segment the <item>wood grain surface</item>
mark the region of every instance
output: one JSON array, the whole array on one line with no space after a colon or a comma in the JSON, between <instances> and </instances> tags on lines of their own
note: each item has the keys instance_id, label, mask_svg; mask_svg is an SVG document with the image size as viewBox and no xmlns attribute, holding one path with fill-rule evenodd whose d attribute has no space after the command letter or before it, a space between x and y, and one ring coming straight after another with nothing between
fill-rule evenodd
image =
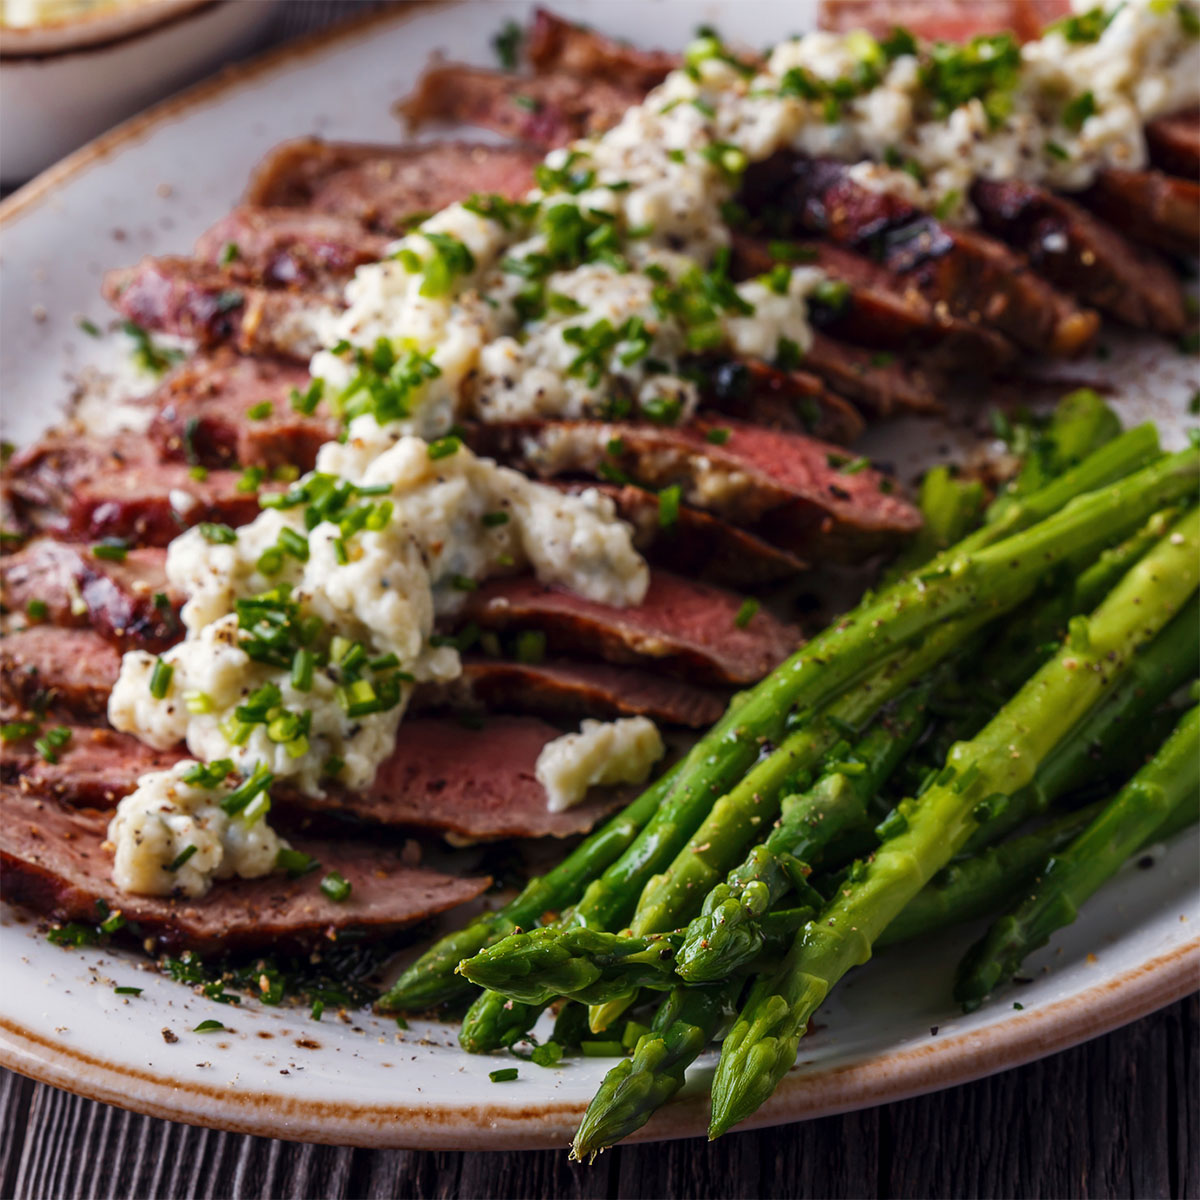
<instances>
[{"instance_id":1,"label":"wood grain surface","mask_svg":"<svg viewBox=\"0 0 1200 1200\"><path fill-rule=\"evenodd\" d=\"M163 1122L91 1102L0 1070L0 1197L27 1200L235 1197L327 1198L360 1197L599 1197L1046 1197L1200 1197L1200 1000L1194 996L1119 1031L1048 1059L966 1086L901 1103L764 1131L736 1134L711 1145L701 1140L617 1148L587 1168L569 1163L565 1152L474 1153L377 1151L292 1144ZM264 41L267 45L313 30L369 5L356 0L287 0Z\"/></svg>"}]
</instances>

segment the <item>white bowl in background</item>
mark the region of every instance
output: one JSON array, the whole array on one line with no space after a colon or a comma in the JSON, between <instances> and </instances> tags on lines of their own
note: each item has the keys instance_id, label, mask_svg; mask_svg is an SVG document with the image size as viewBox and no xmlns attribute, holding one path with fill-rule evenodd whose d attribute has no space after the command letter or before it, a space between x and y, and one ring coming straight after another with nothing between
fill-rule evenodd
<instances>
[{"instance_id":1,"label":"white bowl in background","mask_svg":"<svg viewBox=\"0 0 1200 1200\"><path fill-rule=\"evenodd\" d=\"M153 0L130 7L105 10L49 24L0 30L0 181L10 185L26 180L73 149L156 100L195 81L232 56L249 49L275 7L276 0Z\"/></svg>"}]
</instances>

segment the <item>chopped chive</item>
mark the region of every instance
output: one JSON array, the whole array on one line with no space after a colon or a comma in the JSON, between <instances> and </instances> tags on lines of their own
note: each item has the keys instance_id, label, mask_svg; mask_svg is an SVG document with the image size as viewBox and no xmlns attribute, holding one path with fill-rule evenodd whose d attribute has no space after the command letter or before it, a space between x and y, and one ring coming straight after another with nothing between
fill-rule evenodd
<instances>
[{"instance_id":1,"label":"chopped chive","mask_svg":"<svg viewBox=\"0 0 1200 1200\"><path fill-rule=\"evenodd\" d=\"M707 431L706 436L706 441L715 445L723 445L727 443L731 435L731 430L728 428L712 428Z\"/></svg>"},{"instance_id":2,"label":"chopped chive","mask_svg":"<svg viewBox=\"0 0 1200 1200\"><path fill-rule=\"evenodd\" d=\"M122 562L127 558L129 548L128 544L124 539L113 537L103 539L91 547L93 557L107 561Z\"/></svg>"},{"instance_id":3,"label":"chopped chive","mask_svg":"<svg viewBox=\"0 0 1200 1200\"><path fill-rule=\"evenodd\" d=\"M404 1031L408 1031L410 1027L406 1019L402 1016L397 1016L395 1019L395 1023L398 1029Z\"/></svg>"},{"instance_id":4,"label":"chopped chive","mask_svg":"<svg viewBox=\"0 0 1200 1200\"><path fill-rule=\"evenodd\" d=\"M296 690L304 692L311 691L315 661L315 657L312 651L303 647L297 650L293 658L291 669L291 683Z\"/></svg>"},{"instance_id":5,"label":"chopped chive","mask_svg":"<svg viewBox=\"0 0 1200 1200\"><path fill-rule=\"evenodd\" d=\"M273 412L273 406L272 402L268 400L264 400L248 408L246 412L247 417L252 420L262 420L271 416Z\"/></svg>"},{"instance_id":6,"label":"chopped chive","mask_svg":"<svg viewBox=\"0 0 1200 1200\"><path fill-rule=\"evenodd\" d=\"M485 513L482 518L483 525L488 528L494 528L507 524L510 518L508 513L504 511L495 511L493 512Z\"/></svg>"},{"instance_id":7,"label":"chopped chive","mask_svg":"<svg viewBox=\"0 0 1200 1200\"><path fill-rule=\"evenodd\" d=\"M459 591L468 592L474 591L478 589L478 585L476 581L470 577L460 574L456 574L451 577L451 584L454 589Z\"/></svg>"},{"instance_id":8,"label":"chopped chive","mask_svg":"<svg viewBox=\"0 0 1200 1200\"><path fill-rule=\"evenodd\" d=\"M26 607L26 614L31 620L38 621L45 619L48 614L48 605L43 601L39 599L34 599L29 601Z\"/></svg>"},{"instance_id":9,"label":"chopped chive","mask_svg":"<svg viewBox=\"0 0 1200 1200\"><path fill-rule=\"evenodd\" d=\"M489 1079L494 1083L514 1081L519 1077L519 1072L517 1067L497 1069L489 1073Z\"/></svg>"},{"instance_id":10,"label":"chopped chive","mask_svg":"<svg viewBox=\"0 0 1200 1200\"><path fill-rule=\"evenodd\" d=\"M536 1065L547 1068L553 1067L562 1059L564 1052L563 1047L555 1041L550 1041L534 1047L530 1055L531 1061Z\"/></svg>"},{"instance_id":11,"label":"chopped chive","mask_svg":"<svg viewBox=\"0 0 1200 1200\"><path fill-rule=\"evenodd\" d=\"M174 667L160 657L156 659L149 683L149 689L152 696L156 699L160 700L166 697L170 689Z\"/></svg>"},{"instance_id":12,"label":"chopped chive","mask_svg":"<svg viewBox=\"0 0 1200 1200\"><path fill-rule=\"evenodd\" d=\"M351 895L352 885L338 871L330 871L321 881L319 886L323 894L331 900L339 903L343 902Z\"/></svg>"},{"instance_id":13,"label":"chopped chive","mask_svg":"<svg viewBox=\"0 0 1200 1200\"><path fill-rule=\"evenodd\" d=\"M195 715L207 714L214 711L214 702L208 694L201 692L193 691L185 694L184 701L187 711Z\"/></svg>"},{"instance_id":14,"label":"chopped chive","mask_svg":"<svg viewBox=\"0 0 1200 1200\"><path fill-rule=\"evenodd\" d=\"M39 726L37 722L23 721L14 721L0 725L0 740L6 742L20 740L31 737L38 732Z\"/></svg>"},{"instance_id":15,"label":"chopped chive","mask_svg":"<svg viewBox=\"0 0 1200 1200\"><path fill-rule=\"evenodd\" d=\"M310 1012L310 1018L315 1021L320 1021L322 1017L325 1008L325 1004L323 1000L318 999L313 1002Z\"/></svg>"},{"instance_id":16,"label":"chopped chive","mask_svg":"<svg viewBox=\"0 0 1200 1200\"><path fill-rule=\"evenodd\" d=\"M142 988L130 986L118 986L114 988L114 993L118 995L125 995L140 996L144 992Z\"/></svg>"},{"instance_id":17,"label":"chopped chive","mask_svg":"<svg viewBox=\"0 0 1200 1200\"><path fill-rule=\"evenodd\" d=\"M99 338L101 335L101 330L94 322L87 318L80 318L78 321L78 326L82 332L94 338Z\"/></svg>"},{"instance_id":18,"label":"chopped chive","mask_svg":"<svg viewBox=\"0 0 1200 1200\"><path fill-rule=\"evenodd\" d=\"M208 478L208 469L201 465L194 465L189 468L189 477L195 481L202 482Z\"/></svg>"},{"instance_id":19,"label":"chopped chive","mask_svg":"<svg viewBox=\"0 0 1200 1200\"><path fill-rule=\"evenodd\" d=\"M428 457L433 460L437 460L454 455L463 446L460 438L454 435L449 435L429 443L428 448Z\"/></svg>"},{"instance_id":20,"label":"chopped chive","mask_svg":"<svg viewBox=\"0 0 1200 1200\"><path fill-rule=\"evenodd\" d=\"M223 1023L214 1019L206 1019L198 1024L192 1032L201 1033L223 1031L226 1029Z\"/></svg>"},{"instance_id":21,"label":"chopped chive","mask_svg":"<svg viewBox=\"0 0 1200 1200\"><path fill-rule=\"evenodd\" d=\"M222 265L228 265L237 260L240 256L240 250L236 242L228 241L223 246L219 255L219 263Z\"/></svg>"},{"instance_id":22,"label":"chopped chive","mask_svg":"<svg viewBox=\"0 0 1200 1200\"><path fill-rule=\"evenodd\" d=\"M194 844L190 844L178 854L166 868L170 872L176 872L184 865L198 852L198 847Z\"/></svg>"},{"instance_id":23,"label":"chopped chive","mask_svg":"<svg viewBox=\"0 0 1200 1200\"><path fill-rule=\"evenodd\" d=\"M515 653L518 661L530 665L536 665L544 660L546 652L546 636L544 632L539 630L527 630L519 633L516 642Z\"/></svg>"},{"instance_id":24,"label":"chopped chive","mask_svg":"<svg viewBox=\"0 0 1200 1200\"><path fill-rule=\"evenodd\" d=\"M281 847L277 854L275 865L277 869L285 871L290 878L299 878L317 869L320 865L317 859L307 853L287 847Z\"/></svg>"},{"instance_id":25,"label":"chopped chive","mask_svg":"<svg viewBox=\"0 0 1200 1200\"><path fill-rule=\"evenodd\" d=\"M211 522L201 522L197 527L204 538L211 544L233 544L237 539L237 532L227 524Z\"/></svg>"},{"instance_id":26,"label":"chopped chive","mask_svg":"<svg viewBox=\"0 0 1200 1200\"><path fill-rule=\"evenodd\" d=\"M758 601L753 598L747 598L739 608L734 621L737 628L745 629L757 613L760 606Z\"/></svg>"},{"instance_id":27,"label":"chopped chive","mask_svg":"<svg viewBox=\"0 0 1200 1200\"><path fill-rule=\"evenodd\" d=\"M658 493L658 522L660 527L664 529L672 529L678 521L681 491L680 485L671 485Z\"/></svg>"}]
</instances>

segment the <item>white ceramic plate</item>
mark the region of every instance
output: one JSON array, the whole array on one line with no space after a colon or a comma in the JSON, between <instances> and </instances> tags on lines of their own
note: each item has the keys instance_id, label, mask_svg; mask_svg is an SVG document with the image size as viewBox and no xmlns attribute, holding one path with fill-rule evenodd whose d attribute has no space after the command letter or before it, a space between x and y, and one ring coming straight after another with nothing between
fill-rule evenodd
<instances>
[{"instance_id":1,"label":"white ceramic plate","mask_svg":"<svg viewBox=\"0 0 1200 1200\"><path fill-rule=\"evenodd\" d=\"M493 1085L487 1074L501 1062L458 1052L452 1027L416 1022L408 1033L365 1012L311 1022L305 1010L220 1006L154 974L133 956L108 950L65 951L48 944L33 925L4 910L0 916L0 1063L72 1091L163 1117L276 1137L375 1146L477 1148L564 1146L609 1062L592 1059L549 1070L522 1063L518 1082ZM489 2L407 10L289 50L145 115L59 165L0 208L4 242L0 265L0 388L8 437L29 438L53 419L75 376L100 350L76 325L82 315L102 324L111 319L96 290L102 271L149 253L178 252L235 202L253 163L275 142L307 132L367 141L397 138L389 105L409 87L432 50L487 63L489 38L504 19L525 17L526 4ZM1194 830L1157 853L1153 869L1127 868L1088 905L1078 922L1027 963L1031 983L1003 993L970 1018L957 1013L948 996L954 963L977 929L887 953L848 979L817 1017L819 1029L803 1043L801 1061L754 1120L759 1126L853 1108L958 1083L1055 1051L1138 1017L1191 991L1200 971L1198 844ZM756 46L811 23L812 6L738 3L597 3L559 4L581 20L648 45L682 45L701 21L721 24ZM1194 368L1168 347L1109 337L1108 376L1120 382L1127 419L1155 418L1174 441L1180 439ZM909 422L873 432L871 450L897 463L903 475L955 443L956 436L931 423ZM641 1132L647 1138L697 1135L705 1128L711 1054L702 1061L684 1093ZM208 1017L230 1026L220 1035L190 1032ZM114 995L114 984L145 988L137 999ZM1090 362L1072 370L1095 378L1100 368Z\"/></svg>"}]
</instances>

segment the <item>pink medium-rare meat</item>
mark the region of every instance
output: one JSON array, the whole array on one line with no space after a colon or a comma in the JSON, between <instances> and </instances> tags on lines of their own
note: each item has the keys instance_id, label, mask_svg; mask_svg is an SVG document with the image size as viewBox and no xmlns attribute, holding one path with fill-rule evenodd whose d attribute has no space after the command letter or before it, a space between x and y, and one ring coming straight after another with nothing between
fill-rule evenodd
<instances>
[{"instance_id":1,"label":"pink medium-rare meat","mask_svg":"<svg viewBox=\"0 0 1200 1200\"><path fill-rule=\"evenodd\" d=\"M134 548L120 561L97 558L90 547L39 537L11 555L0 558L0 590L9 611L28 612L31 602L45 606L45 620L56 626L83 626L124 648L133 647L159 651L183 635L178 613L182 600L167 584L165 574L165 551L160 548Z\"/></svg>"},{"instance_id":2,"label":"pink medium-rare meat","mask_svg":"<svg viewBox=\"0 0 1200 1200\"><path fill-rule=\"evenodd\" d=\"M732 587L753 587L792 578L806 568L804 560L731 523L688 505L673 506L670 499L633 485L597 484L588 482L562 485L575 492L595 487L612 498L621 517L633 527L635 547L654 565L664 567L678 574Z\"/></svg>"},{"instance_id":3,"label":"pink medium-rare meat","mask_svg":"<svg viewBox=\"0 0 1200 1200\"><path fill-rule=\"evenodd\" d=\"M920 512L899 495L893 482L839 447L799 435L773 431L710 415L683 428L624 423L552 421L476 427L469 435L486 450L546 478L613 475L654 491L679 486L681 501L750 528L771 513L777 532L788 540L776 543L801 556L862 554L888 547L914 532L921 524Z\"/></svg>"},{"instance_id":4,"label":"pink medium-rare meat","mask_svg":"<svg viewBox=\"0 0 1200 1200\"><path fill-rule=\"evenodd\" d=\"M0 637L0 699L24 708L42 709L47 706L74 714L85 719L105 714L108 696L120 670L121 652L110 642L91 630L33 625Z\"/></svg>"},{"instance_id":5,"label":"pink medium-rare meat","mask_svg":"<svg viewBox=\"0 0 1200 1200\"><path fill-rule=\"evenodd\" d=\"M112 852L105 847L108 813L68 808L9 786L0 793L6 820L0 824L0 861L5 899L57 920L95 924L108 912L118 912L164 949L188 948L200 954L257 947L284 949L325 944L349 930L368 930L377 934L396 930L459 905L481 894L492 882L487 877L461 878L406 865L399 849L357 842L295 841L292 848L311 855L320 867L294 880L281 872L257 879L217 880L208 894L196 900L143 896L120 891L112 880ZM335 870L351 885L346 899L334 902L321 891L321 879Z\"/></svg>"},{"instance_id":6,"label":"pink medium-rare meat","mask_svg":"<svg viewBox=\"0 0 1200 1200\"><path fill-rule=\"evenodd\" d=\"M1074 201L1022 181L979 181L971 189L971 199L980 215L981 226L1024 254L1038 273L1078 299L1130 326L1170 335L1181 333L1186 321L1183 291L1177 276L1158 255L1127 240L1116 228L1103 222Z\"/></svg>"},{"instance_id":7,"label":"pink medium-rare meat","mask_svg":"<svg viewBox=\"0 0 1200 1200\"><path fill-rule=\"evenodd\" d=\"M233 279L252 285L330 291L339 296L343 284L359 265L385 258L389 237L367 231L357 218L296 208L279 207L267 208L244 205L236 208L202 235L195 247L195 257L205 263L227 267Z\"/></svg>"},{"instance_id":8,"label":"pink medium-rare meat","mask_svg":"<svg viewBox=\"0 0 1200 1200\"><path fill-rule=\"evenodd\" d=\"M107 439L92 438L61 429L14 455L9 465L9 490L27 526L67 540L86 540L112 536L143 546L164 546L185 529L203 521L239 525L252 520L259 510L256 492L245 488L240 472L213 469L202 479L195 478L186 462L161 461L154 443L141 434L123 433Z\"/></svg>"},{"instance_id":9,"label":"pink medium-rare meat","mask_svg":"<svg viewBox=\"0 0 1200 1200\"><path fill-rule=\"evenodd\" d=\"M899 25L921 38L931 40L964 41L978 34L1012 32L1023 42L1037 38L1045 26L1070 12L1070 0L821 0L818 18L821 28L839 31L864 29L882 38Z\"/></svg>"},{"instance_id":10,"label":"pink medium-rare meat","mask_svg":"<svg viewBox=\"0 0 1200 1200\"><path fill-rule=\"evenodd\" d=\"M486 128L544 150L612 128L629 108L642 100L643 89L622 81L580 77L567 72L529 76L519 76L452 63L433 66L422 75L415 90L396 107L414 128L435 120Z\"/></svg>"},{"instance_id":11,"label":"pink medium-rare meat","mask_svg":"<svg viewBox=\"0 0 1200 1200\"><path fill-rule=\"evenodd\" d=\"M516 837L568 836L586 831L612 806L613 796L602 796L558 814L547 810L545 793L533 774L539 752L561 732L535 716L497 716L483 720L482 727L470 728L456 718L415 716L402 720L393 753L381 765L371 786L353 791L330 785L324 797L308 797L279 782L270 789L276 810L292 820L312 814L335 814L374 824L428 830L474 840ZM104 728L93 729L62 722L72 735L51 763L35 750L31 737L7 744L0 768L0 781L20 785L24 790L80 807L111 807L136 788L139 775L168 767L185 754L184 748L157 752L128 735Z\"/></svg>"},{"instance_id":12,"label":"pink medium-rare meat","mask_svg":"<svg viewBox=\"0 0 1200 1200\"><path fill-rule=\"evenodd\" d=\"M1181 178L1194 180L1200 176L1200 109L1193 109L1158 117L1146 125L1145 132L1152 164L1167 173Z\"/></svg>"},{"instance_id":13,"label":"pink medium-rare meat","mask_svg":"<svg viewBox=\"0 0 1200 1200\"><path fill-rule=\"evenodd\" d=\"M643 715L668 723L702 728L722 713L725 701L716 692L662 675L596 663L562 660L546 663L480 658L465 662L460 678L443 685L423 684L416 688L412 703L417 711L435 707L532 713L551 718L624 715ZM108 698L120 671L121 653L113 644L92 630L37 624L0 636L0 701L21 708L52 708L56 721L63 713L87 721L106 712Z\"/></svg>"},{"instance_id":14,"label":"pink medium-rare meat","mask_svg":"<svg viewBox=\"0 0 1200 1200\"><path fill-rule=\"evenodd\" d=\"M395 234L409 224L475 193L496 193L513 200L522 197L533 185L533 172L543 156L525 147L447 141L408 145L350 144L303 138L276 146L256 168L245 198L248 205L260 207L295 207L352 219L382 234Z\"/></svg>"},{"instance_id":15,"label":"pink medium-rare meat","mask_svg":"<svg viewBox=\"0 0 1200 1200\"><path fill-rule=\"evenodd\" d=\"M47 726L70 729L70 736L51 759L38 752L33 743L36 734L6 744L0 764L0 782L16 786L23 791L78 807L111 808L136 788L138 778L148 772L167 769L181 757L182 750L159 751L145 745L132 736L104 727L94 728L50 717Z\"/></svg>"},{"instance_id":16,"label":"pink medium-rare meat","mask_svg":"<svg viewBox=\"0 0 1200 1200\"><path fill-rule=\"evenodd\" d=\"M532 664L484 657L464 660L462 677L443 688L443 697L422 688L415 699L428 704L442 700L458 707L483 707L491 711L531 713L557 720L602 717L645 716L662 723L704 729L720 717L726 706L725 697L718 692L655 672L601 663L554 659Z\"/></svg>"},{"instance_id":17,"label":"pink medium-rare meat","mask_svg":"<svg viewBox=\"0 0 1200 1200\"><path fill-rule=\"evenodd\" d=\"M148 432L168 457L207 467L295 467L303 472L312 469L319 446L337 437L340 425L323 396L306 412L310 381L307 370L297 363L271 358L246 358L223 346L210 354L197 355L171 374L153 396L157 410Z\"/></svg>"},{"instance_id":18,"label":"pink medium-rare meat","mask_svg":"<svg viewBox=\"0 0 1200 1200\"><path fill-rule=\"evenodd\" d=\"M1195 255L1200 244L1200 181L1167 175L1158 170L1132 171L1110 169L1100 173L1093 185L1078 198L1106 221L1137 241L1172 254Z\"/></svg>"},{"instance_id":19,"label":"pink medium-rare meat","mask_svg":"<svg viewBox=\"0 0 1200 1200\"><path fill-rule=\"evenodd\" d=\"M648 90L661 81L678 63L678 56L667 52L641 49L616 41L583 26L574 24L539 6L526 33L525 53L537 73L559 73L594 79L606 79L621 86Z\"/></svg>"},{"instance_id":20,"label":"pink medium-rare meat","mask_svg":"<svg viewBox=\"0 0 1200 1200\"><path fill-rule=\"evenodd\" d=\"M533 629L543 633L550 648L557 653L586 652L620 663L658 662L661 666L707 682L729 685L751 684L766 675L802 643L800 630L761 608L747 607L744 596L655 570L646 596L640 605L621 608L601 604L556 587L548 587L529 577L492 580L470 596L465 614L482 626L493 629Z\"/></svg>"},{"instance_id":21,"label":"pink medium-rare meat","mask_svg":"<svg viewBox=\"0 0 1200 1200\"><path fill-rule=\"evenodd\" d=\"M104 281L104 296L124 316L145 329L194 339L204 346L227 343L243 354L274 355L305 362L322 346L315 321L318 310L337 312L341 301L286 290L241 284L228 268L182 257L143 258L136 266L108 272Z\"/></svg>"},{"instance_id":22,"label":"pink medium-rare meat","mask_svg":"<svg viewBox=\"0 0 1200 1200\"><path fill-rule=\"evenodd\" d=\"M842 247L810 240L772 244L744 234L733 237L734 261L739 279L768 272L777 260L816 266L847 289L844 304L816 304L811 317L824 332L860 345L903 354L920 351L920 366L983 373L997 371L1012 363L1016 347L1003 335L954 315L944 306L937 306L878 262Z\"/></svg>"},{"instance_id":23,"label":"pink medium-rare meat","mask_svg":"<svg viewBox=\"0 0 1200 1200\"><path fill-rule=\"evenodd\" d=\"M1025 259L988 235L946 225L897 196L869 190L853 180L845 163L783 153L748 169L742 195L752 213L770 213L795 233L815 234L874 258L935 304L940 302L961 318L988 324L1028 350L1059 357L1073 357L1083 352L1095 337L1100 319L1036 275Z\"/></svg>"}]
</instances>

